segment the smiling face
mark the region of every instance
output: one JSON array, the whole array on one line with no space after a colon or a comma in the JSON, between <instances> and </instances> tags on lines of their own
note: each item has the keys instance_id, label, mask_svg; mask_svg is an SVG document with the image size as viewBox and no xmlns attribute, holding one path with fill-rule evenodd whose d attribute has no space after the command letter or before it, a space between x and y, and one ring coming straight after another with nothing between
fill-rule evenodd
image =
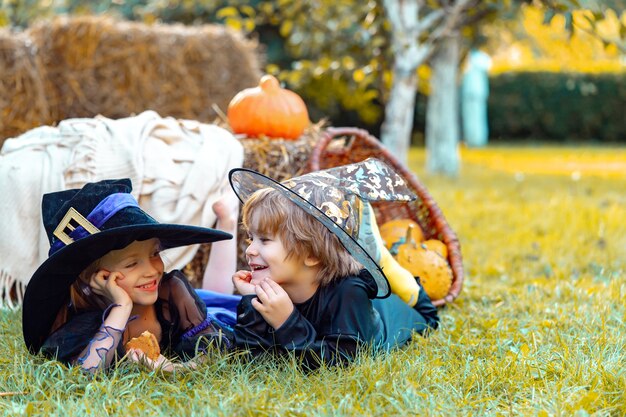
<instances>
[{"instance_id":1,"label":"smiling face","mask_svg":"<svg viewBox=\"0 0 626 417\"><path fill-rule=\"evenodd\" d=\"M283 263L284 269L298 270L301 275L291 275L294 282L298 281L305 287L307 282L326 285L337 278L358 274L362 267L345 248L334 234L315 218L275 189L266 188L255 191L247 200L242 209L242 221L251 238L250 246L246 252L254 278L260 279L271 275L275 281L274 271L268 271L270 262L258 260L270 257L264 253L279 244L277 260ZM316 275L312 278L301 278L312 274ZM255 279L252 284L260 282ZM279 276L286 275L275 273Z\"/></svg>"},{"instance_id":2,"label":"smiling face","mask_svg":"<svg viewBox=\"0 0 626 417\"><path fill-rule=\"evenodd\" d=\"M296 282L305 277L309 277L309 270L304 261L299 259L295 256L288 257L288 253L279 235L260 232L252 224L249 233L249 245L246 250L246 256L252 275L251 284L258 285L266 278L270 278L279 284L284 285Z\"/></svg>"},{"instance_id":3,"label":"smiling face","mask_svg":"<svg viewBox=\"0 0 626 417\"><path fill-rule=\"evenodd\" d=\"M112 272L118 272L122 274L124 278L118 278L116 282L123 289L128 293L134 304L139 305L151 305L156 302L158 295L158 287L163 275L164 269L164 265L160 255L160 243L158 239L155 238L143 241L135 241L123 249L111 251L101 259L100 268Z\"/></svg>"}]
</instances>

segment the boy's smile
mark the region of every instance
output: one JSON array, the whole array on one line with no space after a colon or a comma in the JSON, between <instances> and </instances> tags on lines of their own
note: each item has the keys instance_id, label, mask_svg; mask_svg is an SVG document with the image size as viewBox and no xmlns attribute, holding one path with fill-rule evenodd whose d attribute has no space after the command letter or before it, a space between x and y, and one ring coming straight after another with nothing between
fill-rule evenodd
<instances>
[{"instance_id":1,"label":"boy's smile","mask_svg":"<svg viewBox=\"0 0 626 417\"><path fill-rule=\"evenodd\" d=\"M254 263L249 263L250 270L252 271L252 278L250 282L255 285L259 284L267 277L269 277L268 270L269 269L267 266Z\"/></svg>"},{"instance_id":2,"label":"boy's smile","mask_svg":"<svg viewBox=\"0 0 626 417\"><path fill-rule=\"evenodd\" d=\"M319 271L319 261L310 256L304 258L296 256L287 257L290 251L286 246L279 233L270 229L267 225L262 223L268 220L256 213L248 224L248 246L245 253L250 270L250 279L249 283L255 286L262 284L266 280L271 280L278 284L286 291L293 302L302 302L311 297L320 285L317 275Z\"/></svg>"},{"instance_id":3,"label":"boy's smile","mask_svg":"<svg viewBox=\"0 0 626 417\"><path fill-rule=\"evenodd\" d=\"M279 284L287 284L297 279L302 274L305 264L294 257L288 259L286 250L279 236L264 236L254 233L250 233L250 242L246 252L246 256L252 275L250 283L256 286L268 277Z\"/></svg>"}]
</instances>

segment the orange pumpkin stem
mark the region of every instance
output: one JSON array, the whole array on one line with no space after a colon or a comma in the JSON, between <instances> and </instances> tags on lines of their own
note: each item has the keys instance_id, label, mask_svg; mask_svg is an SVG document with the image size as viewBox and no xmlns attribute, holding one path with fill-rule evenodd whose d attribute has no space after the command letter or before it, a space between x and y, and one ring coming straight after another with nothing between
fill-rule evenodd
<instances>
[{"instance_id":1,"label":"orange pumpkin stem","mask_svg":"<svg viewBox=\"0 0 626 417\"><path fill-rule=\"evenodd\" d=\"M413 237L413 233L414 225L410 224L408 226L405 238L405 242L406 244L410 244L413 248L417 248L416 243Z\"/></svg>"},{"instance_id":2,"label":"orange pumpkin stem","mask_svg":"<svg viewBox=\"0 0 626 417\"><path fill-rule=\"evenodd\" d=\"M264 92L269 92L280 89L280 85L278 81L273 75L267 74L261 78L259 84L261 88Z\"/></svg>"}]
</instances>

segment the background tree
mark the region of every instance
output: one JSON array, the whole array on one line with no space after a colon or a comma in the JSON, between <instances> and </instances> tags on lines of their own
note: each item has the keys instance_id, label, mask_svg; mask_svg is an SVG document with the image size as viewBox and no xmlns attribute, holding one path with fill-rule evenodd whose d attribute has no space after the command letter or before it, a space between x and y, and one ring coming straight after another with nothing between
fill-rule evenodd
<instances>
[{"instance_id":1,"label":"background tree","mask_svg":"<svg viewBox=\"0 0 626 417\"><path fill-rule=\"evenodd\" d=\"M426 114L425 137L427 152L426 164L429 172L454 176L458 174L460 162L458 147L460 138L459 70L461 61L480 34L482 25L497 18L508 19L515 17L522 2L486 1L444 2L430 4L438 8L432 10L444 11L442 20L446 20L447 30L438 35L434 30L428 36L434 47L429 62L432 72L430 83L430 92Z\"/></svg>"},{"instance_id":2,"label":"background tree","mask_svg":"<svg viewBox=\"0 0 626 417\"><path fill-rule=\"evenodd\" d=\"M522 8L518 17L513 21L494 20L481 28L487 40L485 47L493 59L492 74L515 71L546 71L555 72L559 71L578 72L619 72L625 70L620 58L626 55L619 47L619 42L607 43L603 39L619 39L619 16L609 13L603 21L596 23L595 33L588 33L585 27L572 33L565 28L565 16L554 16L549 23L545 23L545 12L540 8L531 5ZM588 11L575 11L576 20L589 27L584 16L592 13Z\"/></svg>"},{"instance_id":3,"label":"background tree","mask_svg":"<svg viewBox=\"0 0 626 417\"><path fill-rule=\"evenodd\" d=\"M382 142L404 162L411 141L416 93L420 87L417 69L429 61L431 70L430 91L426 125L427 168L432 172L456 175L459 168L458 145L459 139L458 68L468 46L462 43L463 36L470 38L479 32L481 26L495 19L513 17L521 5L529 1L487 0L383 0L382 5L376 2L338 2L322 1L304 5L299 2L285 1L267 4L261 21L280 25L280 34L285 37L287 46L295 60L294 66L280 70L281 78L296 89L305 93L309 103L316 103L327 111L335 102L350 110L357 109L362 119L368 121L378 117L378 104L383 103L385 108L381 136ZM567 28L573 30L573 11L581 5L577 1L565 1L559 2L545 0L546 23L559 14L564 14ZM594 21L603 20L608 7L603 6L590 17ZM619 7L618 1L612 7ZM270 66L269 70L279 70Z\"/></svg>"},{"instance_id":4,"label":"background tree","mask_svg":"<svg viewBox=\"0 0 626 417\"><path fill-rule=\"evenodd\" d=\"M413 109L416 87L415 72L417 67L431 58L431 94L428 106L426 128L427 168L431 172L457 175L459 167L458 144L459 140L458 91L457 85L460 57L461 33L465 30L471 31L493 18L508 16L526 1L492 0L384 0L385 8L392 27L391 48L394 55L394 75L390 98L386 107L381 139L402 161L406 160L413 120L407 109ZM587 31L595 33L596 23L606 18L607 10L623 11L623 1L614 1L609 4L594 1L580 2L574 0L562 1L543 0L535 2L544 5L546 12L545 23L558 14L564 15L567 29L571 31L583 26ZM592 12L583 16L588 24L584 26L575 21L573 12L584 6L590 7ZM620 39L605 39L605 42L622 42L626 35L626 26L621 21Z\"/></svg>"}]
</instances>

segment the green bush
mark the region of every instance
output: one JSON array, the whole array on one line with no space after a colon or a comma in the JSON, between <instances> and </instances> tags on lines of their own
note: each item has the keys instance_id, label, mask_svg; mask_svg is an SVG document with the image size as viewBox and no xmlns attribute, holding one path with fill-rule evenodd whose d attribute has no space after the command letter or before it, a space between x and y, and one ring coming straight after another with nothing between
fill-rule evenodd
<instances>
[{"instance_id":1,"label":"green bush","mask_svg":"<svg viewBox=\"0 0 626 417\"><path fill-rule=\"evenodd\" d=\"M543 140L564 142L569 141L579 141L613 143L626 143L626 74L604 73L599 74L541 73L520 72L508 73L490 77L490 95L488 105L489 128L490 141L504 140L508 141ZM379 135L382 118L373 123L365 123L355 114L344 110L327 108L323 110L332 124L338 126L353 125L365 128L375 135ZM428 97L418 93L416 100L413 141L413 145L423 145L423 139ZM381 104L381 114L385 110Z\"/></svg>"},{"instance_id":2,"label":"green bush","mask_svg":"<svg viewBox=\"0 0 626 417\"><path fill-rule=\"evenodd\" d=\"M490 78L490 94L488 106L490 133L490 139L522 139L526 138L559 140L587 140L607 142L626 142L626 74L604 73L599 74L565 73L541 73L521 72L501 74Z\"/></svg>"}]
</instances>

